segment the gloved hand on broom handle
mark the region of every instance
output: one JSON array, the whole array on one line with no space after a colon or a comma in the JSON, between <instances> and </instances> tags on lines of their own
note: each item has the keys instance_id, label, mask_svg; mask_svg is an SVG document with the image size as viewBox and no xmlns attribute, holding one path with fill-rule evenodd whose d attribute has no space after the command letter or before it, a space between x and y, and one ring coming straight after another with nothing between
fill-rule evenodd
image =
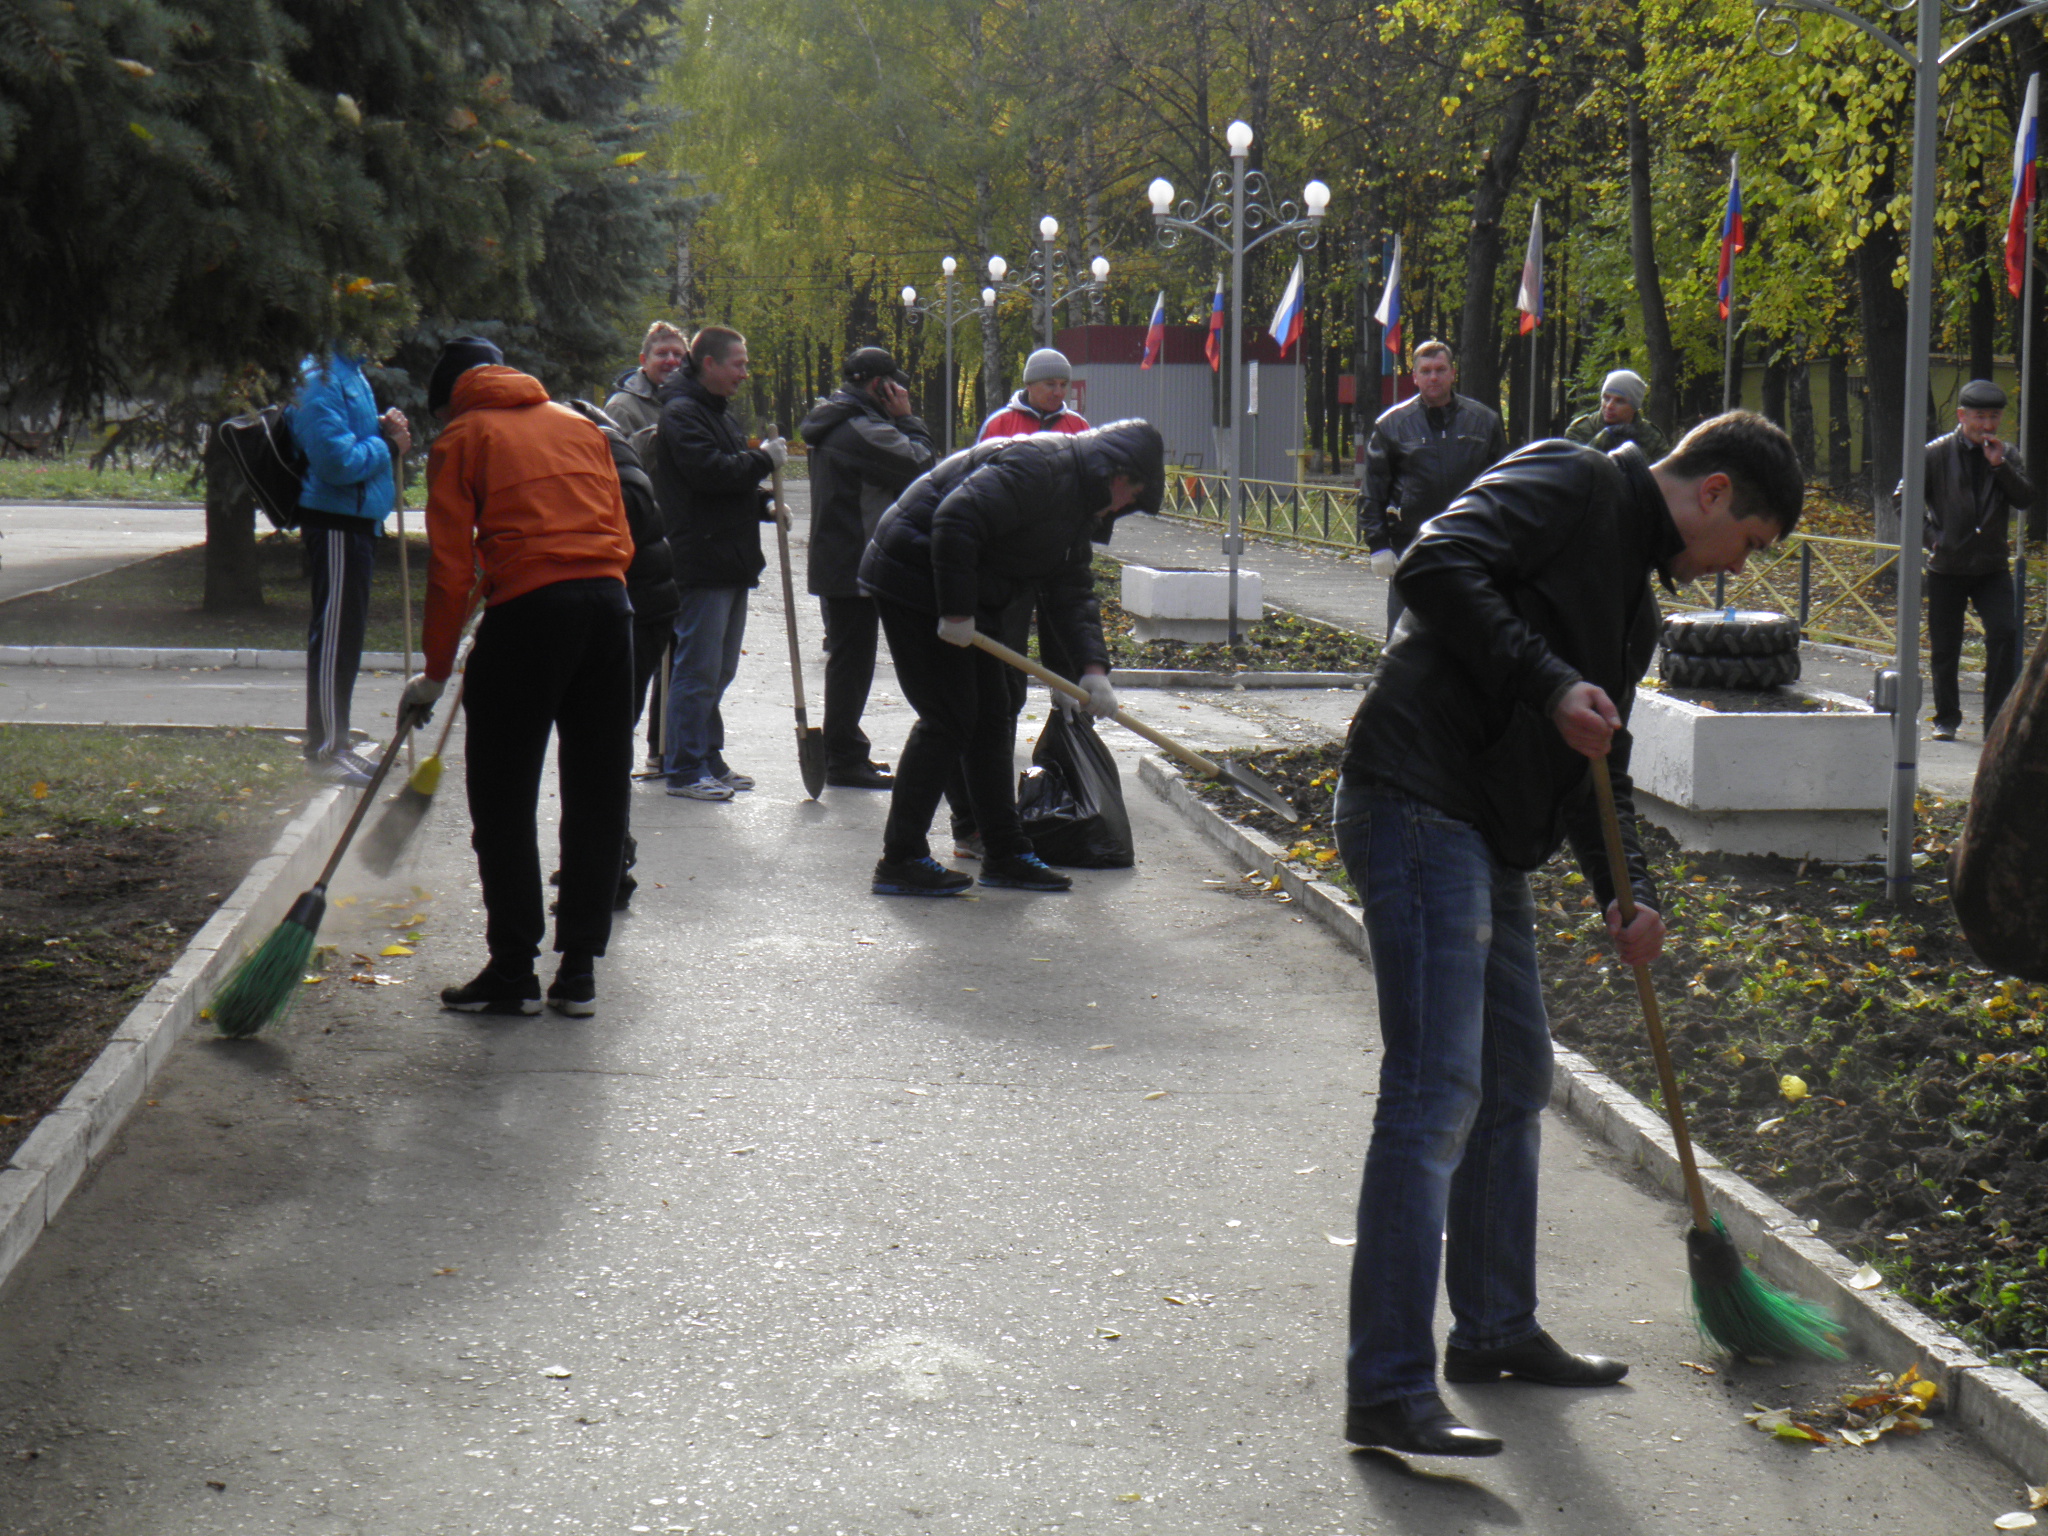
<instances>
[{"instance_id":1,"label":"gloved hand on broom handle","mask_svg":"<svg viewBox=\"0 0 2048 1536\"><path fill-rule=\"evenodd\" d=\"M446 679L434 679L421 672L409 680L402 694L398 714L401 725L411 728L423 726L431 717L434 705L441 697L446 687Z\"/></svg>"}]
</instances>

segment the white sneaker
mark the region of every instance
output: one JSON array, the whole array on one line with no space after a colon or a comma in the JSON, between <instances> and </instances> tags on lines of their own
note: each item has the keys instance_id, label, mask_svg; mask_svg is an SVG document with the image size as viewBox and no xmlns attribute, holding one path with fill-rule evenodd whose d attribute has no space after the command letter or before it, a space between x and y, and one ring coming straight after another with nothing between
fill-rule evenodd
<instances>
[{"instance_id":1,"label":"white sneaker","mask_svg":"<svg viewBox=\"0 0 2048 1536\"><path fill-rule=\"evenodd\" d=\"M718 781L739 792L750 791L756 788L756 781L752 776L729 769L716 777Z\"/></svg>"},{"instance_id":2,"label":"white sneaker","mask_svg":"<svg viewBox=\"0 0 2048 1536\"><path fill-rule=\"evenodd\" d=\"M670 783L667 793L672 796L708 801L732 801L735 797L735 791L729 784L708 775L692 783L684 784Z\"/></svg>"}]
</instances>

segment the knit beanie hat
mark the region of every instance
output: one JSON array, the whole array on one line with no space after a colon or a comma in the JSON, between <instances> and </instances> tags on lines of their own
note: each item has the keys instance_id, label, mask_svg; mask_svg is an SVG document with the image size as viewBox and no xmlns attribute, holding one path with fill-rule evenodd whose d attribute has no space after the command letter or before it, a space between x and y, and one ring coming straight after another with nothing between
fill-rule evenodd
<instances>
[{"instance_id":1,"label":"knit beanie hat","mask_svg":"<svg viewBox=\"0 0 2048 1536\"><path fill-rule=\"evenodd\" d=\"M1612 394L1625 399L1633 408L1640 409L1647 396L1648 387L1646 381L1639 375L1627 369L1619 369L1610 373L1603 382L1601 390L1602 396Z\"/></svg>"},{"instance_id":2,"label":"knit beanie hat","mask_svg":"<svg viewBox=\"0 0 2048 1536\"><path fill-rule=\"evenodd\" d=\"M1023 375L1023 383L1027 385L1048 380L1069 380L1072 376L1072 371L1068 360L1064 354L1052 348L1041 348L1031 353L1027 360Z\"/></svg>"},{"instance_id":3,"label":"knit beanie hat","mask_svg":"<svg viewBox=\"0 0 2048 1536\"><path fill-rule=\"evenodd\" d=\"M454 338L445 344L431 374L428 386L427 403L430 412L436 412L448 406L456 379L463 373L476 366L503 364L504 358L499 347L487 339L473 336Z\"/></svg>"}]
</instances>

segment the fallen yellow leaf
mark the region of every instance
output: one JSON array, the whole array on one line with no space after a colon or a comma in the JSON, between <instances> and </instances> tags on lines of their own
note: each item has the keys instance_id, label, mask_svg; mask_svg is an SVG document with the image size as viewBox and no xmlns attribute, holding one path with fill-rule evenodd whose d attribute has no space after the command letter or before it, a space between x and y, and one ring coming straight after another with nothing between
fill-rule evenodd
<instances>
[{"instance_id":1,"label":"fallen yellow leaf","mask_svg":"<svg viewBox=\"0 0 2048 1536\"><path fill-rule=\"evenodd\" d=\"M393 943L378 951L380 957L402 957L414 955L414 951L403 944Z\"/></svg>"},{"instance_id":2,"label":"fallen yellow leaf","mask_svg":"<svg viewBox=\"0 0 2048 1536\"><path fill-rule=\"evenodd\" d=\"M611 161L612 165L620 167L635 165L646 158L648 151L635 151L618 155Z\"/></svg>"}]
</instances>

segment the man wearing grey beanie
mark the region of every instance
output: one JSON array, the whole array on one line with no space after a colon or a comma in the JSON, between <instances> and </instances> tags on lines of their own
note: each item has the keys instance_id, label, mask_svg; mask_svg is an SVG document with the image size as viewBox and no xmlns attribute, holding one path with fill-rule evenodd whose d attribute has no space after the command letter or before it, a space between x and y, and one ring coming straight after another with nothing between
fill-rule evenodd
<instances>
[{"instance_id":1,"label":"man wearing grey beanie","mask_svg":"<svg viewBox=\"0 0 2048 1536\"><path fill-rule=\"evenodd\" d=\"M1641 412L1649 391L1646 380L1629 369L1616 369L1603 380L1599 409L1577 416L1566 428L1565 437L1609 452L1625 442L1635 442L1652 463L1666 456L1669 444L1660 430Z\"/></svg>"}]
</instances>

